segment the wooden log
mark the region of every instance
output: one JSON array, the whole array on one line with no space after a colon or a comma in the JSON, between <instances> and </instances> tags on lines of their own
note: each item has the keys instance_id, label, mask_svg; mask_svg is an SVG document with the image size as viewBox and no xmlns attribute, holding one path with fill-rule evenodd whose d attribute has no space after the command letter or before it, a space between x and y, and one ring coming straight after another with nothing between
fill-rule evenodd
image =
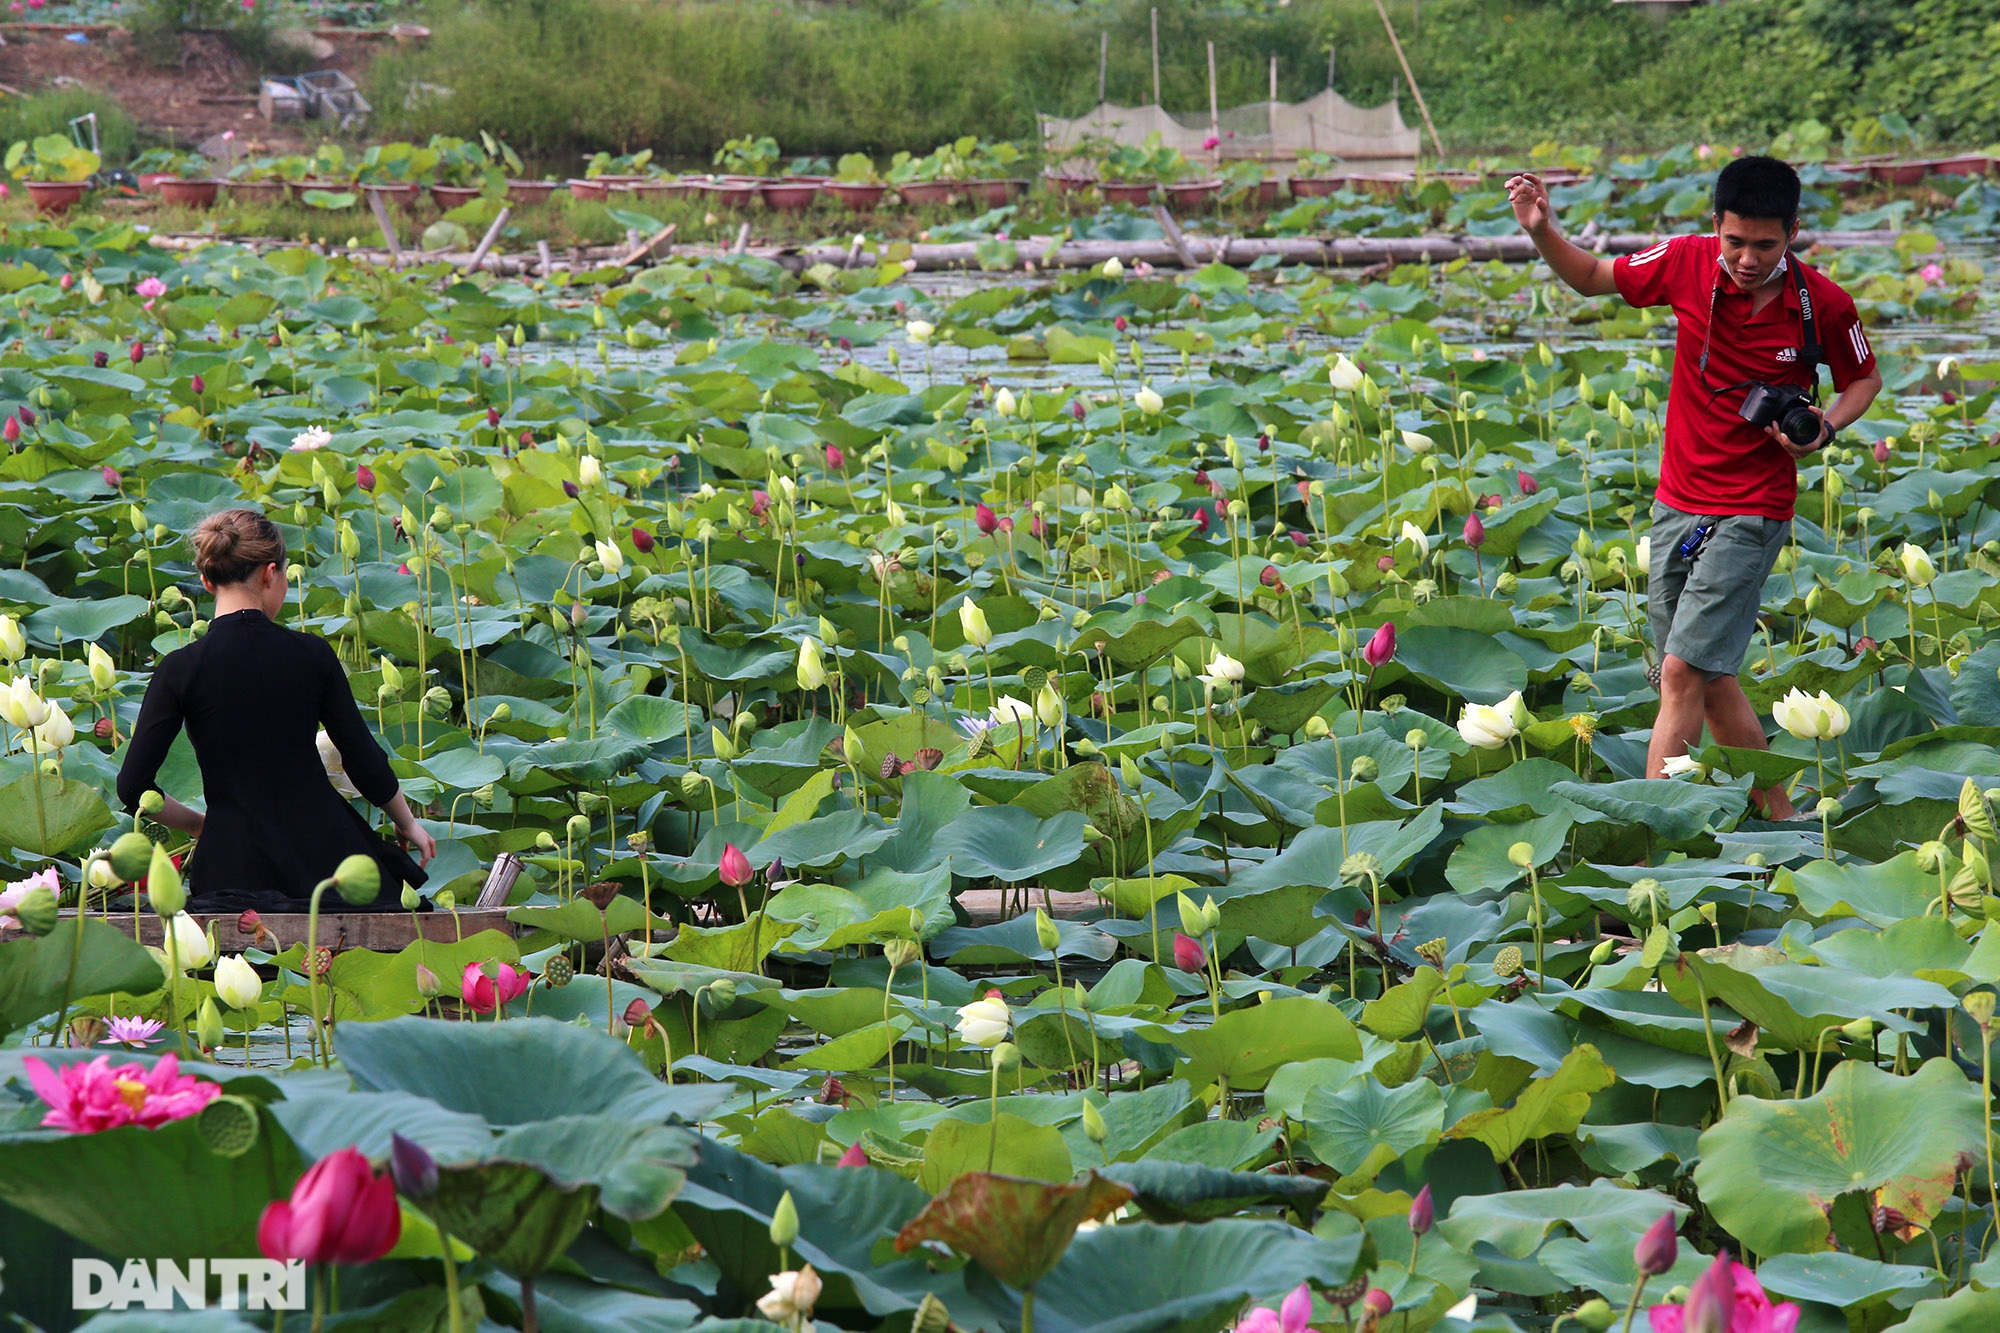
<instances>
[{"instance_id":1,"label":"wooden log","mask_svg":"<svg viewBox=\"0 0 2000 1333\"><path fill-rule=\"evenodd\" d=\"M385 240L391 259L391 265L398 268L402 266L404 257L393 223L389 215L380 191L369 190L365 192L370 207Z\"/></svg>"},{"instance_id":2,"label":"wooden log","mask_svg":"<svg viewBox=\"0 0 2000 1333\"><path fill-rule=\"evenodd\" d=\"M416 941L419 923L425 940L448 943L483 930L497 930L512 936L521 932L508 918L504 909L466 909L454 913L439 911L427 913L383 912L351 913L322 911L320 915L318 937L320 944L335 950L362 948L383 952L397 952ZM234 953L252 942L237 932L238 913L210 915L189 914L204 933L213 924L219 949ZM281 950L307 940L309 917L304 913L262 914L262 922L278 940ZM139 943L159 946L162 939L161 918L148 912L139 914ZM130 912L92 915L131 935L134 918ZM74 916L74 910L65 910L62 916Z\"/></svg>"},{"instance_id":3,"label":"wooden log","mask_svg":"<svg viewBox=\"0 0 2000 1333\"><path fill-rule=\"evenodd\" d=\"M1187 243L1186 239L1165 204L1154 204L1152 211L1161 226L1182 267L1191 271L1200 267Z\"/></svg>"},{"instance_id":4,"label":"wooden log","mask_svg":"<svg viewBox=\"0 0 2000 1333\"><path fill-rule=\"evenodd\" d=\"M511 207L503 206L493 220L464 268L468 272L477 270L511 215Z\"/></svg>"},{"instance_id":5,"label":"wooden log","mask_svg":"<svg viewBox=\"0 0 2000 1333\"><path fill-rule=\"evenodd\" d=\"M648 239L641 242L635 240L630 250L617 261L619 267L630 267L649 260L660 245L670 240L677 231L677 223L670 223Z\"/></svg>"}]
</instances>

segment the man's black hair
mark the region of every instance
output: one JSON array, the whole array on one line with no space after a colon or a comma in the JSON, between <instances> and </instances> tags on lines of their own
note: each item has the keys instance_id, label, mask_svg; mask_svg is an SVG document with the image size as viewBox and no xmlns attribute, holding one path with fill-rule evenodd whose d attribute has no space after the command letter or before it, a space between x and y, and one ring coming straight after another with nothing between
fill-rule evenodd
<instances>
[{"instance_id":1,"label":"man's black hair","mask_svg":"<svg viewBox=\"0 0 2000 1333\"><path fill-rule=\"evenodd\" d=\"M1735 159L1721 169L1714 187L1713 212L1718 219L1728 212L1746 219L1779 219L1788 229L1796 223L1801 192L1800 178L1788 163L1770 156L1754 155Z\"/></svg>"}]
</instances>

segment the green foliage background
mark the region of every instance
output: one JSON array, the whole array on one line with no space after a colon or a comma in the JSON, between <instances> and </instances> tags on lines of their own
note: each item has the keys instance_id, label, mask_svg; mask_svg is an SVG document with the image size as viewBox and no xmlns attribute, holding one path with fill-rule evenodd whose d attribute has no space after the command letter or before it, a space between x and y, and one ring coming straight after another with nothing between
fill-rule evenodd
<instances>
[{"instance_id":1,"label":"green foliage background","mask_svg":"<svg viewBox=\"0 0 2000 1333\"><path fill-rule=\"evenodd\" d=\"M1148 0L860 0L850 3L762 0L490 0L436 5L426 16L436 35L426 47L387 55L371 75L384 131L493 131L537 155L650 145L667 156L707 157L724 138L748 132L775 135L789 153L925 149L963 133L1030 140L1037 110L1075 114L1097 97L1100 33L1111 35L1107 86L1113 101L1144 102L1151 94ZM2000 0L1738 0L1662 17L1600 0L1418 0L1388 4L1440 127L1452 148L1528 145L1554 136L1639 147L1689 136L1760 140L1812 115L1837 126L1859 116L1897 110L1934 138L1981 143L2000 137L2000 82L1990 76L1991 53L2000 45ZM1299 99L1323 86L1331 49L1341 92L1362 104L1382 100L1401 80L1372 0L1159 1L1163 90L1168 106L1196 109L1207 102L1205 42L1214 40L1224 105L1265 98L1270 56L1279 57L1279 96ZM452 96L404 102L417 82L451 88ZM1418 113L1404 86L1404 115L1414 124Z\"/></svg>"}]
</instances>

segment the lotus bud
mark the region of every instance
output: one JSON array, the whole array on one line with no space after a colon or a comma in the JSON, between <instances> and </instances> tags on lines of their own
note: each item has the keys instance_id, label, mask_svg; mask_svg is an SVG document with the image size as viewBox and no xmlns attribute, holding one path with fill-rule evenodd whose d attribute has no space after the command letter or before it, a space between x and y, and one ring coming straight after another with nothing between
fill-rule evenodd
<instances>
[{"instance_id":1,"label":"lotus bud","mask_svg":"<svg viewBox=\"0 0 2000 1333\"><path fill-rule=\"evenodd\" d=\"M1636 1245L1634 1251L1634 1262L1638 1271L1648 1276L1660 1276L1673 1268L1678 1256L1678 1243L1675 1214L1669 1211L1648 1228Z\"/></svg>"},{"instance_id":2,"label":"lotus bud","mask_svg":"<svg viewBox=\"0 0 2000 1333\"><path fill-rule=\"evenodd\" d=\"M773 1210L769 1228L771 1242L782 1249L789 1248L799 1235L799 1220L796 1206L791 1193L788 1189Z\"/></svg>"},{"instance_id":3,"label":"lotus bud","mask_svg":"<svg viewBox=\"0 0 2000 1333\"><path fill-rule=\"evenodd\" d=\"M1056 925L1044 908L1038 906L1035 910L1035 932L1040 946L1052 954L1057 950L1060 944L1060 934ZM896 943L907 943L901 940Z\"/></svg>"},{"instance_id":4,"label":"lotus bud","mask_svg":"<svg viewBox=\"0 0 2000 1333\"><path fill-rule=\"evenodd\" d=\"M148 903L162 919L171 919L185 908L186 895L179 871L163 846L152 844L149 864L146 874Z\"/></svg>"},{"instance_id":5,"label":"lotus bud","mask_svg":"<svg viewBox=\"0 0 2000 1333\"><path fill-rule=\"evenodd\" d=\"M1599 942L1592 950L1589 956L1589 961L1593 966L1600 965L1609 960L1615 951L1615 942L1608 938Z\"/></svg>"},{"instance_id":6,"label":"lotus bud","mask_svg":"<svg viewBox=\"0 0 2000 1333\"><path fill-rule=\"evenodd\" d=\"M398 1191L407 1198L418 1201L426 1200L436 1193L439 1178L437 1162L430 1152L399 1133L392 1132L390 1166L391 1175Z\"/></svg>"},{"instance_id":7,"label":"lotus bud","mask_svg":"<svg viewBox=\"0 0 2000 1333\"><path fill-rule=\"evenodd\" d=\"M128 831L112 843L108 856L110 868L120 881L134 882L147 876L153 858L154 844L142 832Z\"/></svg>"},{"instance_id":8,"label":"lotus bud","mask_svg":"<svg viewBox=\"0 0 2000 1333\"><path fill-rule=\"evenodd\" d=\"M1021 1054L1017 1046L1010 1041L1002 1041L992 1049L991 1056L993 1067L1000 1072L1010 1072L1018 1068L1021 1062Z\"/></svg>"},{"instance_id":9,"label":"lotus bud","mask_svg":"<svg viewBox=\"0 0 2000 1333\"><path fill-rule=\"evenodd\" d=\"M1086 1097L1083 1103L1082 1114L1082 1125L1086 1138L1093 1143L1103 1145L1108 1138L1108 1127L1101 1112L1095 1103Z\"/></svg>"},{"instance_id":10,"label":"lotus bud","mask_svg":"<svg viewBox=\"0 0 2000 1333\"><path fill-rule=\"evenodd\" d=\"M372 856L357 853L348 856L340 862L333 875L334 886L342 899L351 905L358 906L370 903L379 895L381 884L381 872L379 864Z\"/></svg>"},{"instance_id":11,"label":"lotus bud","mask_svg":"<svg viewBox=\"0 0 2000 1333\"><path fill-rule=\"evenodd\" d=\"M1515 866L1523 870L1532 869L1537 860L1534 845L1525 841L1517 841L1510 846L1507 853L1508 860Z\"/></svg>"},{"instance_id":12,"label":"lotus bud","mask_svg":"<svg viewBox=\"0 0 2000 1333\"><path fill-rule=\"evenodd\" d=\"M1189 937L1198 938L1206 933L1207 927L1206 917L1187 895L1183 893L1175 896L1182 931Z\"/></svg>"},{"instance_id":13,"label":"lotus bud","mask_svg":"<svg viewBox=\"0 0 2000 1333\"><path fill-rule=\"evenodd\" d=\"M219 1010L212 996L204 996L197 1011L196 1038L202 1049L212 1051L219 1048L225 1036L225 1031Z\"/></svg>"}]
</instances>

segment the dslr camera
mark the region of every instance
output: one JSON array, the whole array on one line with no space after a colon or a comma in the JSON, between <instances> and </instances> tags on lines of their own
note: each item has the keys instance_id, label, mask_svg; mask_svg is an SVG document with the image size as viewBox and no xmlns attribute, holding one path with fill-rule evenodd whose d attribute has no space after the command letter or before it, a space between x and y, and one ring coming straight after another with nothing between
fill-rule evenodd
<instances>
[{"instance_id":1,"label":"dslr camera","mask_svg":"<svg viewBox=\"0 0 2000 1333\"><path fill-rule=\"evenodd\" d=\"M1806 390L1793 386L1754 382L1750 386L1738 414L1741 419L1760 427L1776 424L1781 432L1796 445L1806 445L1819 438L1823 420L1809 407L1810 395Z\"/></svg>"}]
</instances>

